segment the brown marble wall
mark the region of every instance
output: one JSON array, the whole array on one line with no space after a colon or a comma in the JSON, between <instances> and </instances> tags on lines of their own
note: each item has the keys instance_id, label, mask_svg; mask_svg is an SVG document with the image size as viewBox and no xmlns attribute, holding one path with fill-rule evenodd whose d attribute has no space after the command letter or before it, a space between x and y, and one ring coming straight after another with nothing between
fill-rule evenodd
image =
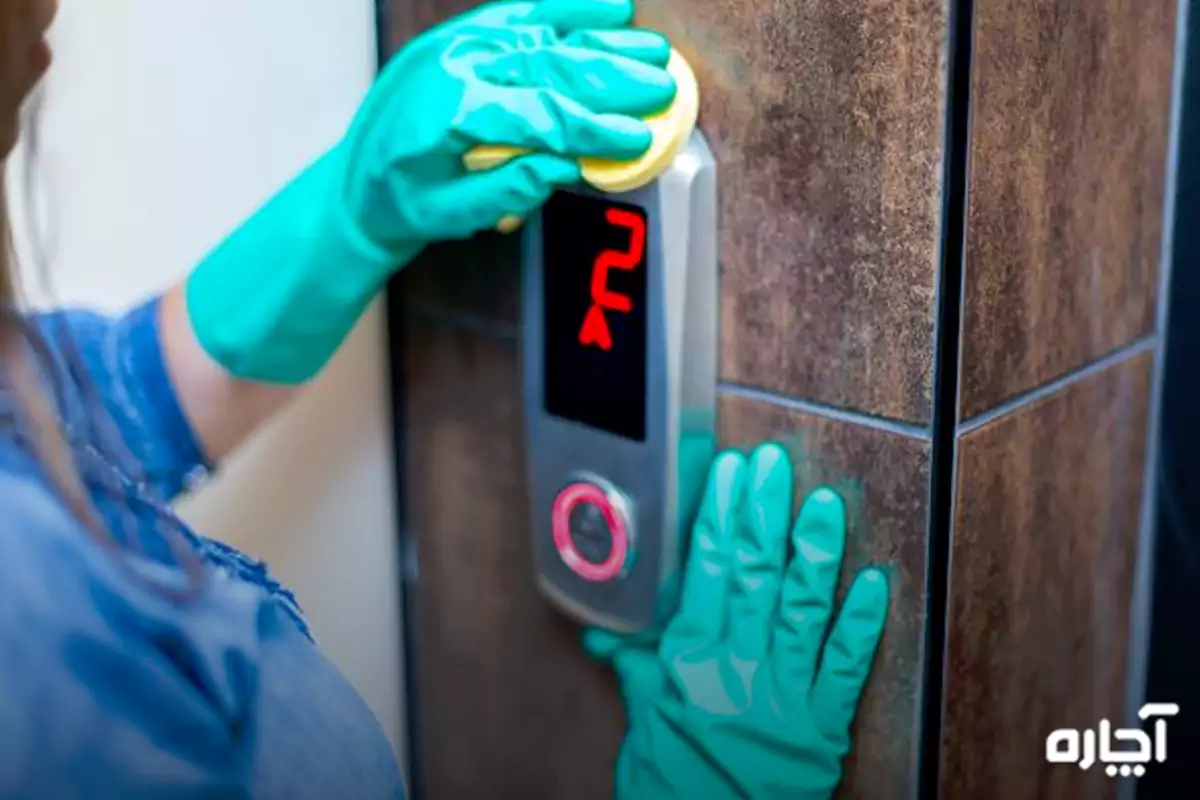
<instances>
[{"instance_id":1,"label":"brown marble wall","mask_svg":"<svg viewBox=\"0 0 1200 800\"><path fill-rule=\"evenodd\" d=\"M1175 0L990 0L975 3L970 194L963 320L962 414L968 419L1008 399L1060 377L1153 332L1166 165L1175 13Z\"/></svg>"},{"instance_id":2,"label":"brown marble wall","mask_svg":"<svg viewBox=\"0 0 1200 800\"><path fill-rule=\"evenodd\" d=\"M851 564L875 561L891 571L895 612L858 721L857 748L843 795L853 797L911 797L916 779L925 615L924 593L935 275L937 268L946 13L943 0L844 5L813 0L779 4L709 0L641 0L640 22L666 32L696 68L704 96L701 122L721 166L722 378L731 389L719 409L723 443L744 446L769 438L786 441L799 455L798 489L809 492L820 480L844 486L852 507ZM536 598L527 540L515 346L518 327L516 238L489 235L431 249L394 287L406 323L408 533L418 554L419 577L410 587L414 631L419 785L423 798L607 798L621 721L616 687L578 651L577 631ZM392 0L390 11L393 44L472 4L467 0ZM806 414L787 410L792 396L814 405ZM735 395L742 388L756 389L756 400Z\"/></svg>"},{"instance_id":3,"label":"brown marble wall","mask_svg":"<svg viewBox=\"0 0 1200 800\"><path fill-rule=\"evenodd\" d=\"M1092 727L1102 718L1121 718L1125 707L1129 618L1147 435L1170 109L1175 0L990 0L976 3L972 95L971 164L963 288L958 453L950 578L940 792L948 799L1111 797L1117 784L1099 768L1053 767L1043 761L1044 738L1057 727Z\"/></svg>"},{"instance_id":4,"label":"brown marble wall","mask_svg":"<svg viewBox=\"0 0 1200 800\"><path fill-rule=\"evenodd\" d=\"M579 649L579 630L543 601L531 580L520 392L515 339L470 330L414 311L405 320L407 528L418 557L409 611L417 692L419 779L423 798L610 798L612 765L624 726L615 684L608 671L588 661ZM724 446L747 448L767 439L783 442L797 459L797 499L822 484L833 484L849 502L850 526L845 579L869 562L888 566L895 607L860 714L844 797L877 797L882 788L910 786L920 743L916 728L921 670L925 544L920 532L926 520L929 443L925 437L834 420L736 396L726 396L721 405L721 436Z\"/></svg>"},{"instance_id":5,"label":"brown marble wall","mask_svg":"<svg viewBox=\"0 0 1200 800\"><path fill-rule=\"evenodd\" d=\"M977 0L963 330L935 332L949 0L884 0L880 2L641 0L640 21L667 32L696 68L704 94L701 121L721 168L722 324L720 430L726 447L780 440L797 455L797 495L831 481L850 502L849 568L875 561L890 571L894 608L857 725L843 797L915 798L928 630L927 555L931 520L953 517L940 785L944 798L1087 797L1095 785L1040 763L1046 725L1091 724L1121 702L1125 624L1147 414L1174 5L1171 0ZM525 494L518 361L518 239L491 234L431 249L393 286L393 327L403 330L405 531L417 565L409 587L418 800L607 798L623 721L613 678L582 656L577 629L540 600L533 585ZM930 508L935 334L962 338L955 507ZM389 0L391 46L475 3L470 0Z\"/></svg>"},{"instance_id":6,"label":"brown marble wall","mask_svg":"<svg viewBox=\"0 0 1200 800\"><path fill-rule=\"evenodd\" d=\"M834 3L818 0L779 3L715 0L643 0L638 4L640 24L665 32L693 65L702 86L701 124L721 166L722 378L732 383L925 425L931 412L933 300L938 246L945 22L945 0L909 0L893 3ZM440 247L424 258L407 290L417 300L512 323L516 314L516 248L489 236L481 241ZM470 0L392 0L392 40L398 44L426 26L471 5Z\"/></svg>"},{"instance_id":7,"label":"brown marble wall","mask_svg":"<svg viewBox=\"0 0 1200 800\"><path fill-rule=\"evenodd\" d=\"M612 765L624 724L613 677L607 669L587 660L579 646L579 630L543 600L533 580L516 342L445 325L414 313L405 321L406 439L407 481L405 496L408 533L417 552L416 580L409 593L410 641L417 642L409 662L415 670L415 704L419 729L411 733L418 740L417 789L421 798L504 798L606 800L612 797Z\"/></svg>"},{"instance_id":8,"label":"brown marble wall","mask_svg":"<svg viewBox=\"0 0 1200 800\"><path fill-rule=\"evenodd\" d=\"M1152 353L1139 349L1116 363L960 435L946 682L942 787L946 798L1103 798L1116 784L1097 766L1087 773L1074 766L1049 766L1043 758L1045 736L1059 727L1093 728L1101 718L1121 719L1124 709L1129 616L1142 490Z\"/></svg>"},{"instance_id":9,"label":"brown marble wall","mask_svg":"<svg viewBox=\"0 0 1200 800\"><path fill-rule=\"evenodd\" d=\"M855 728L853 748L841 797L901 799L912 796L920 748L919 723L925 614L926 542L923 533L927 526L930 441L923 435L884 429L799 411L756 399L726 395L719 406L721 445L748 450L763 441L779 441L789 449L796 465L796 507L807 494L822 485L833 485L847 501L849 527L842 590L862 567L871 564L884 566L889 576L892 602L887 628Z\"/></svg>"}]
</instances>

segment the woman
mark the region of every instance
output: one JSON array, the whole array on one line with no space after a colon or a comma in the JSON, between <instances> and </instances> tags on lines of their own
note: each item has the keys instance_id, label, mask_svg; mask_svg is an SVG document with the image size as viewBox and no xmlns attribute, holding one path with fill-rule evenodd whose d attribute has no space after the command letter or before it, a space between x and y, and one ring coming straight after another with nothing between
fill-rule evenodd
<instances>
[{"instance_id":1,"label":"woman","mask_svg":"<svg viewBox=\"0 0 1200 800\"><path fill-rule=\"evenodd\" d=\"M548 0L490 5L425 33L390 61L344 137L219 246L179 285L114 320L78 310L23 317L16 308L14 271L5 247L0 252L0 797L401 798L404 787L388 744L367 707L313 644L295 600L257 562L188 530L167 505L195 475L209 471L321 370L386 280L432 241L465 237L540 206L554 189L579 180L578 157L635 158L650 144L641 118L669 104L675 88L664 70L669 48L660 35L630 28L629 0ZM725 453L714 465L679 615L657 648L590 632L590 651L615 662L629 706L630 729L617 772L623 797L827 796L837 782L855 706L882 628L887 586L877 571L859 576L817 667L842 551L841 503L828 490L810 498L792 535L799 556L784 570L792 473L783 451L767 446L749 458ZM15 146L20 107L51 62L45 37L57 0L0 0L0 158ZM459 165L463 152L476 143L518 145L538 152L488 172L468 175ZM761 664L749 684L724 682L734 665Z\"/></svg>"}]
</instances>

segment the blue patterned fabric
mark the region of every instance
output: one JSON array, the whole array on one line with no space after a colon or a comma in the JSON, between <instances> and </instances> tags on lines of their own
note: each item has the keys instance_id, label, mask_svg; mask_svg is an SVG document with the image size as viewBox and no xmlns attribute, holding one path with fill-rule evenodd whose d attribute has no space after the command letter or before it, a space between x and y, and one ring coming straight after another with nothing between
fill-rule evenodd
<instances>
[{"instance_id":1,"label":"blue patterned fabric","mask_svg":"<svg viewBox=\"0 0 1200 800\"><path fill-rule=\"evenodd\" d=\"M158 300L153 300L116 319L84 311L66 311L32 317L33 340L42 342L47 383L81 475L109 536L99 538L80 524L51 489L29 446L29 427L0 373L0 798L400 798L405 794L392 749L369 708L313 643L298 602L257 559L192 532L173 512L169 502L211 472L166 376L158 335ZM199 556L205 577L198 599L180 604L170 592L187 584L180 554Z\"/></svg>"}]
</instances>

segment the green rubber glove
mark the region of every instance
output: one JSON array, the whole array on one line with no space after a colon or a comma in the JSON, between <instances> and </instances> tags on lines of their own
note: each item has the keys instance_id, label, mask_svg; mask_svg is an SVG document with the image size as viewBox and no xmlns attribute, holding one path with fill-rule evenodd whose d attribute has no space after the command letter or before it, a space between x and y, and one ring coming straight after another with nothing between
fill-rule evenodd
<instances>
[{"instance_id":1,"label":"green rubber glove","mask_svg":"<svg viewBox=\"0 0 1200 800\"><path fill-rule=\"evenodd\" d=\"M314 376L326 363L388 279L430 242L468 237L510 215L525 216L542 204L556 188L579 181L578 157L633 159L645 152L652 138L641 118L664 108L674 98L674 82L664 69L670 46L659 34L627 28L633 17L632 0L546 0L540 3L503 3L486 6L424 33L401 50L383 70L343 140L273 198L194 269L185 286L189 316L200 346L235 377L284 384L300 383ZM509 145L539 151L486 172L468 173L461 164L463 153L478 144Z\"/></svg>"},{"instance_id":2,"label":"green rubber glove","mask_svg":"<svg viewBox=\"0 0 1200 800\"><path fill-rule=\"evenodd\" d=\"M792 467L785 452L777 445L764 445L747 459L737 452L722 452L713 464L686 565L680 607L655 647L592 628L585 633L585 648L594 656L612 662L619 677L629 725L617 762L616 795L619 800L768 800L808 800L831 797L840 780L843 759L849 750L851 724L883 629L888 605L888 582L878 569L866 569L856 577L826 641L845 542L845 508L833 490L819 489L808 498L791 528ZM786 566L789 526L795 555Z\"/></svg>"}]
</instances>

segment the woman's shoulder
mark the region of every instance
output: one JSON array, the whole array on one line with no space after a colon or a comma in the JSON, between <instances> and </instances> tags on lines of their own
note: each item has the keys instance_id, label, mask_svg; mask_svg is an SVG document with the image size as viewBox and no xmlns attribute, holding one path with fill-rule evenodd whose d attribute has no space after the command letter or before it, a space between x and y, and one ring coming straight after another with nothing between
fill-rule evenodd
<instances>
[{"instance_id":1,"label":"woman's shoulder","mask_svg":"<svg viewBox=\"0 0 1200 800\"><path fill-rule=\"evenodd\" d=\"M29 582L42 586L63 581L63 571L53 575L42 575L37 581L29 569L44 561L61 559L63 568L68 571L80 565L79 552L68 544L81 534L81 526L64 503L52 489L34 462L16 453L0 453L0 583L0 594Z\"/></svg>"},{"instance_id":2,"label":"woman's shoulder","mask_svg":"<svg viewBox=\"0 0 1200 800\"><path fill-rule=\"evenodd\" d=\"M106 548L91 535L47 482L38 469L4 457L0 456L0 573L0 640L10 644L19 640L27 653L60 646L59 637L110 627L97 603L99 597L120 598L126 594Z\"/></svg>"},{"instance_id":3,"label":"woman's shoulder","mask_svg":"<svg viewBox=\"0 0 1200 800\"><path fill-rule=\"evenodd\" d=\"M177 599L188 578L182 569L147 559L120 542L115 531L89 531L54 491L38 469L14 461L7 452L0 456L0 643L28 637L38 648L57 645L55 635L90 637L110 641L132 652L142 643L153 650L166 638L205 639L223 631L221 646L249 654L257 649L257 623L262 594L246 583L223 579L221 574L205 568L205 585L192 603Z\"/></svg>"},{"instance_id":4,"label":"woman's shoulder","mask_svg":"<svg viewBox=\"0 0 1200 800\"><path fill-rule=\"evenodd\" d=\"M196 796L244 796L238 788L248 786L248 740L231 734L252 720L259 665L258 600L235 587L206 593L194 604L184 605L153 589L153 575L139 569L156 569L93 538L38 474L5 466L0 453L0 797L29 797L76 793L84 786L114 786L114 796L141 797L150 778L196 792ZM62 772L63 763L73 764L74 772Z\"/></svg>"}]
</instances>

